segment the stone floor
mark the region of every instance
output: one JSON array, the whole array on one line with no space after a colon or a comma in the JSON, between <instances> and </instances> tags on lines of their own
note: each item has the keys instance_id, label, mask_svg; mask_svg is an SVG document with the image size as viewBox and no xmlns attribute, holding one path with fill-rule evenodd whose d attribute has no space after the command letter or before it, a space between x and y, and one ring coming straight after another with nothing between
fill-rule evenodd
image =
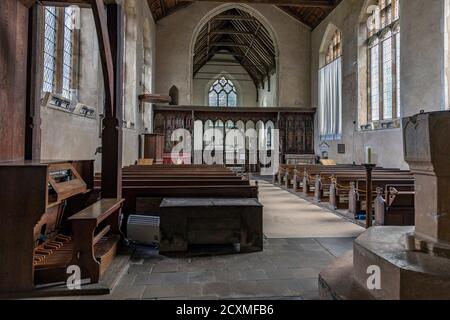
<instances>
[{"instance_id":1,"label":"stone floor","mask_svg":"<svg viewBox=\"0 0 450 320\"><path fill-rule=\"evenodd\" d=\"M365 229L335 214L330 211L320 207L301 198L297 195L275 186L265 181L259 181L259 190L260 200L264 207L264 234L269 238L309 238L326 237L330 238L343 237L358 237Z\"/></svg>"},{"instance_id":2,"label":"stone floor","mask_svg":"<svg viewBox=\"0 0 450 320\"><path fill-rule=\"evenodd\" d=\"M347 238L329 238L311 239L266 239L264 252L251 254L190 258L167 258L159 256L156 249L141 247L136 248L128 272L121 280L109 298L114 299L248 299L252 298L265 299L317 299L318 272L328 264L336 257L351 249L353 239Z\"/></svg>"},{"instance_id":3,"label":"stone floor","mask_svg":"<svg viewBox=\"0 0 450 320\"><path fill-rule=\"evenodd\" d=\"M122 278L110 296L80 297L76 299L318 299L318 275L321 270L337 257L351 249L354 238L364 230L356 226L330 212L310 204L306 201L268 183L261 182L260 200L265 206L264 218L265 222L264 226L266 235L263 252L238 255L223 255L210 257L176 258L161 257L155 248L139 246L135 248L128 271Z\"/></svg>"}]
</instances>

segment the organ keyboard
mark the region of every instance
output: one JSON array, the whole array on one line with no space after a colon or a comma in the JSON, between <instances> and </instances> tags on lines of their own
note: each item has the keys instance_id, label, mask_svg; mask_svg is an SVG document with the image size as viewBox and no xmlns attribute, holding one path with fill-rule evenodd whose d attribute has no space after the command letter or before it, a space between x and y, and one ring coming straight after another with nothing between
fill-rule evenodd
<instances>
[{"instance_id":1,"label":"organ keyboard","mask_svg":"<svg viewBox=\"0 0 450 320\"><path fill-rule=\"evenodd\" d=\"M35 290L37 285L48 284L65 283L68 277L67 268L72 265L80 267L83 279L90 279L90 283L97 283L101 275L108 267L116 253L120 238L119 217L123 203L122 199L99 199L93 190L93 161L40 161L29 162L0 163L0 180L2 184L0 191L0 238L0 262L0 293L27 292Z\"/></svg>"}]
</instances>

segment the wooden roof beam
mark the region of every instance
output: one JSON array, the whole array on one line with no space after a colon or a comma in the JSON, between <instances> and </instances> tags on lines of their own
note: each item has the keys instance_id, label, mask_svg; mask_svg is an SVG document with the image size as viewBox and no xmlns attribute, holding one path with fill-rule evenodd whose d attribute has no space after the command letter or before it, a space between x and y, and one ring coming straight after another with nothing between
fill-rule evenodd
<instances>
[{"instance_id":1,"label":"wooden roof beam","mask_svg":"<svg viewBox=\"0 0 450 320\"><path fill-rule=\"evenodd\" d=\"M248 45L244 44L242 44L231 42L214 42L216 43L211 43L211 46L220 47L231 47L244 48L248 48Z\"/></svg>"},{"instance_id":2,"label":"wooden roof beam","mask_svg":"<svg viewBox=\"0 0 450 320\"><path fill-rule=\"evenodd\" d=\"M228 35L252 35L252 33L250 32L241 31L234 29L224 29L220 30L221 29L217 30L211 31L211 34Z\"/></svg>"},{"instance_id":3,"label":"wooden roof beam","mask_svg":"<svg viewBox=\"0 0 450 320\"><path fill-rule=\"evenodd\" d=\"M90 7L90 0L51 0L47 1L43 0L45 1L40 1L43 5L50 6L67 6L76 5L80 7ZM35 0L19 0L25 7L29 8L34 5L34 4L39 1Z\"/></svg>"},{"instance_id":4,"label":"wooden roof beam","mask_svg":"<svg viewBox=\"0 0 450 320\"><path fill-rule=\"evenodd\" d=\"M186 0L192 2L212 2L235 3L241 3L260 4L264 4L280 6L289 6L294 7L296 6L305 8L309 8L313 7L318 8L318 7L323 8L334 8L334 1L328 0Z\"/></svg>"}]
</instances>

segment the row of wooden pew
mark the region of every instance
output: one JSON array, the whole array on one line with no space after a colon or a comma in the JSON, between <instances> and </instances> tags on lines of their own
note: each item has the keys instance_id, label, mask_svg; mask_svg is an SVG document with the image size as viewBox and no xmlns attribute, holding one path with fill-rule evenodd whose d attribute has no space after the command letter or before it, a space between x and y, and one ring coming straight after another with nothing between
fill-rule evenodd
<instances>
[{"instance_id":1,"label":"row of wooden pew","mask_svg":"<svg viewBox=\"0 0 450 320\"><path fill-rule=\"evenodd\" d=\"M258 185L252 185L246 177L240 176L231 170L223 166L191 165L159 165L143 166L134 165L123 168L122 173L122 193L125 200L123 211L124 215L135 214L146 214L159 215L159 206L163 198L258 198ZM100 189L101 181L101 175L96 173L95 180L95 187Z\"/></svg>"},{"instance_id":2,"label":"row of wooden pew","mask_svg":"<svg viewBox=\"0 0 450 320\"><path fill-rule=\"evenodd\" d=\"M365 215L367 182L366 177L366 170L364 166L348 165L325 166L319 165L281 165L278 172L273 178L273 182L293 191L302 193L304 197L312 197L316 203L328 203L331 210L346 209L357 218L361 215ZM411 172L398 169L377 167L372 172L372 198L374 211L377 225L414 225L414 177Z\"/></svg>"}]
</instances>

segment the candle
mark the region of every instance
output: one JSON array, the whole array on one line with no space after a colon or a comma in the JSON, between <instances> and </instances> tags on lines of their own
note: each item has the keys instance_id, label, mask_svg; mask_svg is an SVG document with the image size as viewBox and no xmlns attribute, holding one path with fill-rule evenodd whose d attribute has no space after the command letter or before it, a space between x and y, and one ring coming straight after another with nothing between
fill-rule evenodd
<instances>
[{"instance_id":1,"label":"candle","mask_svg":"<svg viewBox=\"0 0 450 320\"><path fill-rule=\"evenodd\" d=\"M372 147L366 147L366 151L365 162L366 164L370 164L374 163L372 161L373 152L372 151Z\"/></svg>"}]
</instances>

